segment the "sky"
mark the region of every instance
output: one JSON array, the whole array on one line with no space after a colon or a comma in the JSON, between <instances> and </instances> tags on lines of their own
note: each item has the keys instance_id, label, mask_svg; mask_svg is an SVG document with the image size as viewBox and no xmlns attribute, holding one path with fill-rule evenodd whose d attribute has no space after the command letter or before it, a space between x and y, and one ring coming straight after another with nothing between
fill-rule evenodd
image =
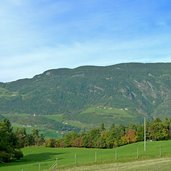
<instances>
[{"instance_id":1,"label":"sky","mask_svg":"<svg viewBox=\"0 0 171 171\"><path fill-rule=\"evenodd\" d=\"M120 63L133 62L171 62L171 0L0 0L0 82L8 82L24 78L30 78L47 70L61 68L73 68L84 65L92 65L103 66L112 65Z\"/></svg>"}]
</instances>

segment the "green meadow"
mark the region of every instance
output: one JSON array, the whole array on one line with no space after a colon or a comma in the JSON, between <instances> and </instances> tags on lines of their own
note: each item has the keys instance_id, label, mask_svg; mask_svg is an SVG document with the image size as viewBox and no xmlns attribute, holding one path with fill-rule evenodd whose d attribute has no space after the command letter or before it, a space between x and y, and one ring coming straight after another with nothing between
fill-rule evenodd
<instances>
[{"instance_id":1,"label":"green meadow","mask_svg":"<svg viewBox=\"0 0 171 171\"><path fill-rule=\"evenodd\" d=\"M171 141L160 141L156 142L147 142L147 147L145 152L144 150L144 146L143 142L127 145L113 149L97 149L75 148L57 148L35 147L29 147L22 149L25 157L21 160L16 162L12 162L7 164L0 164L0 171L29 171L66 170L92 170L110 170L109 167L113 170L115 169L120 170L140 170L146 170L150 169L150 171L154 169L155 170L163 165L163 169L167 170L171 165L171 159L168 157L171 157Z\"/></svg>"}]
</instances>

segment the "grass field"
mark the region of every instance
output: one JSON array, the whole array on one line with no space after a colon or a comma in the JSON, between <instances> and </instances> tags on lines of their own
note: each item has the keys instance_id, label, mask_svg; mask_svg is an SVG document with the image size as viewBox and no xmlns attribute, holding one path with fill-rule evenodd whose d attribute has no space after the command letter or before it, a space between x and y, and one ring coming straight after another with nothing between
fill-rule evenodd
<instances>
[{"instance_id":1,"label":"grass field","mask_svg":"<svg viewBox=\"0 0 171 171\"><path fill-rule=\"evenodd\" d=\"M80 148L82 149L74 148L56 148L34 147L29 147L22 149L25 157L20 161L7 164L1 164L0 171L37 171L52 170L56 168L59 170L74 170L72 171L93 170L91 171L98 170L100 171L105 170L117 170L122 171L126 170L131 171L138 170L136 171L143 170L150 170L148 171L155 170L159 170L163 169L163 171L167 171L171 166L171 150L171 141L161 141L157 142L147 142L147 150L145 153L143 149L143 142L128 145L124 146L114 149L90 149Z\"/></svg>"},{"instance_id":2,"label":"grass field","mask_svg":"<svg viewBox=\"0 0 171 171\"><path fill-rule=\"evenodd\" d=\"M106 128L110 127L113 123L122 124L126 124L126 123L128 119L130 123L133 123L139 120L136 120L137 115L135 114L133 114L133 112L128 110L127 108L123 109L109 107L105 107L100 106L96 107L90 107L86 109L80 113L77 113L73 115L66 115L65 118L68 122L69 124L73 124L73 126L77 126L71 121L78 121L75 123L79 122L79 125L82 129L82 127L89 128L94 128L95 126L99 126L99 123L105 123Z\"/></svg>"}]
</instances>

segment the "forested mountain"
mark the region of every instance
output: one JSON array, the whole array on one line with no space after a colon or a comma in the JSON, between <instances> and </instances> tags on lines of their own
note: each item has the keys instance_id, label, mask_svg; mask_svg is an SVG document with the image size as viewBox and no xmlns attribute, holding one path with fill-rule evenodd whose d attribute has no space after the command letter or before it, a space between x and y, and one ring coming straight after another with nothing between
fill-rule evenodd
<instances>
[{"instance_id":1,"label":"forested mountain","mask_svg":"<svg viewBox=\"0 0 171 171\"><path fill-rule=\"evenodd\" d=\"M60 114L60 121L62 122L67 120L68 122L72 120L72 124L82 123L86 124L104 122L104 123L121 122L140 120L145 116L152 117L162 117L171 116L171 110L170 106L171 100L171 63L149 63L145 64L139 63L127 63L123 64L119 64L111 66L102 67L92 66L84 66L73 69L55 69L47 71L39 75L34 76L32 79L23 79L12 82L0 84L0 114L33 114L45 116L50 115L56 115Z\"/></svg>"}]
</instances>

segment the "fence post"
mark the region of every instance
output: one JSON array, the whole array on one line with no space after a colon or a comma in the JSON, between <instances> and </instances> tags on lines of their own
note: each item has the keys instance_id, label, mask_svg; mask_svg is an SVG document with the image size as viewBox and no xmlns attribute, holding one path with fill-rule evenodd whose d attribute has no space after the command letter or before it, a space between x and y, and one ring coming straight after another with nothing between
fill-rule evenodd
<instances>
[{"instance_id":1,"label":"fence post","mask_svg":"<svg viewBox=\"0 0 171 171\"><path fill-rule=\"evenodd\" d=\"M40 171L40 162L38 166L39 169L38 170Z\"/></svg>"},{"instance_id":2,"label":"fence post","mask_svg":"<svg viewBox=\"0 0 171 171\"><path fill-rule=\"evenodd\" d=\"M56 158L55 169L57 169L58 165L58 158Z\"/></svg>"},{"instance_id":3,"label":"fence post","mask_svg":"<svg viewBox=\"0 0 171 171\"><path fill-rule=\"evenodd\" d=\"M115 147L115 159L116 161L118 157L117 154L117 149Z\"/></svg>"},{"instance_id":4,"label":"fence post","mask_svg":"<svg viewBox=\"0 0 171 171\"><path fill-rule=\"evenodd\" d=\"M77 165L77 154L75 152L75 165Z\"/></svg>"},{"instance_id":5,"label":"fence post","mask_svg":"<svg viewBox=\"0 0 171 171\"><path fill-rule=\"evenodd\" d=\"M162 146L160 144L160 158L162 155Z\"/></svg>"},{"instance_id":6,"label":"fence post","mask_svg":"<svg viewBox=\"0 0 171 171\"><path fill-rule=\"evenodd\" d=\"M139 157L139 150L137 146L137 160Z\"/></svg>"},{"instance_id":7,"label":"fence post","mask_svg":"<svg viewBox=\"0 0 171 171\"><path fill-rule=\"evenodd\" d=\"M95 164L97 161L97 152L95 150Z\"/></svg>"}]
</instances>

